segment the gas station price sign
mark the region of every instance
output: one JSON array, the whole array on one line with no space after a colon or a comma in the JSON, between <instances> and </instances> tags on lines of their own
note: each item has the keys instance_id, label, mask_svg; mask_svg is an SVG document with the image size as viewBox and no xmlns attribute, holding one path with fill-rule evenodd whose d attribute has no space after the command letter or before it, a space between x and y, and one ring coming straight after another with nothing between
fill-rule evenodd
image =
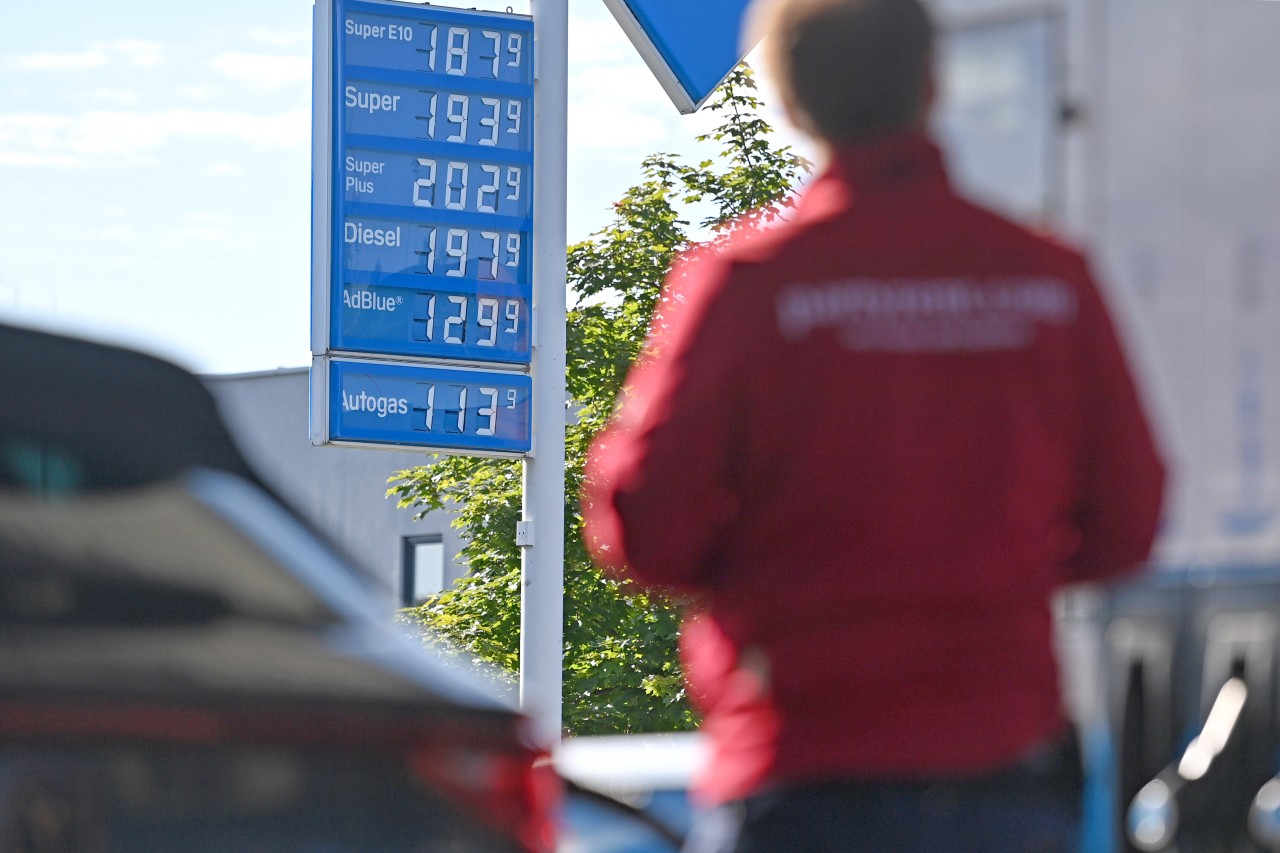
<instances>
[{"instance_id":1,"label":"gas station price sign","mask_svg":"<svg viewBox=\"0 0 1280 853\"><path fill-rule=\"evenodd\" d=\"M519 456L531 450L532 263L533 203L533 25L530 17L383 0L316 0L315 125L313 129L313 327L312 441L317 444L346 443L382 447L420 447L444 452Z\"/></svg>"},{"instance_id":2,"label":"gas station price sign","mask_svg":"<svg viewBox=\"0 0 1280 853\"><path fill-rule=\"evenodd\" d=\"M332 200L328 233L327 344L322 351L488 364L524 370L531 358L531 294L533 62L532 20L525 16L370 0L330 0L332 68L328 105L330 150L327 183Z\"/></svg>"}]
</instances>

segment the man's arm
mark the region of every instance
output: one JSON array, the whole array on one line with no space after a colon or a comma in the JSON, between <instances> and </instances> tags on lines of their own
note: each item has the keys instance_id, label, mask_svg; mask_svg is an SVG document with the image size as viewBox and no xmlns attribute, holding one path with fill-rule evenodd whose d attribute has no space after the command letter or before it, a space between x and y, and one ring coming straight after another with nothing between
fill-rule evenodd
<instances>
[{"instance_id":1,"label":"man's arm","mask_svg":"<svg viewBox=\"0 0 1280 853\"><path fill-rule=\"evenodd\" d=\"M1085 437L1082 448L1079 498L1074 516L1081 542L1068 567L1073 580L1093 580L1113 577L1139 567L1147 558L1157 530L1163 500L1165 472L1150 429L1149 422L1113 324L1096 286L1086 270L1080 305L1085 365L1084 412Z\"/></svg>"},{"instance_id":2,"label":"man's arm","mask_svg":"<svg viewBox=\"0 0 1280 853\"><path fill-rule=\"evenodd\" d=\"M591 448L582 499L586 544L597 563L613 573L645 583L689 591L704 585L714 572L719 544L730 529L739 508L730 461L735 437L735 337L724 293L728 264L710 256L680 264L669 278L662 305L652 325L645 351L629 374L617 414Z\"/></svg>"}]
</instances>

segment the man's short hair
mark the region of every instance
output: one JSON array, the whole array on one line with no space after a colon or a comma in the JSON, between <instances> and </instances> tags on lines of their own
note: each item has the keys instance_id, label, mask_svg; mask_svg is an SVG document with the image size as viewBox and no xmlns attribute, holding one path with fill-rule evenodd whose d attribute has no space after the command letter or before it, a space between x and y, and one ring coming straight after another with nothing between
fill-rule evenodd
<instances>
[{"instance_id":1,"label":"man's short hair","mask_svg":"<svg viewBox=\"0 0 1280 853\"><path fill-rule=\"evenodd\" d=\"M786 106L800 129L833 143L856 141L912 127L921 121L927 108L934 36L933 24L921 0L756 0L751 23L755 35L765 39L766 59Z\"/></svg>"}]
</instances>

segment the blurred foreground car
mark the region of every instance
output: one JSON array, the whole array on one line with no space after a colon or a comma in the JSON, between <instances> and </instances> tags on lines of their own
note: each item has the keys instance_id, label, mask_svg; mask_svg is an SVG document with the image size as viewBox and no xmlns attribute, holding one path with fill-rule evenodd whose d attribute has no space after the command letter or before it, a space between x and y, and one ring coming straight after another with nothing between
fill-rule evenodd
<instances>
[{"instance_id":1,"label":"blurred foreground car","mask_svg":"<svg viewBox=\"0 0 1280 853\"><path fill-rule=\"evenodd\" d=\"M353 571L319 535L274 497L240 457L200 381L171 365L130 351L0 326L3 402L0 406L0 850L10 853L214 853L400 853L525 853L551 850L558 782L530 738L525 720L458 669L447 667L393 631Z\"/></svg>"},{"instance_id":2,"label":"blurred foreground car","mask_svg":"<svg viewBox=\"0 0 1280 853\"><path fill-rule=\"evenodd\" d=\"M563 812L564 827L558 853L678 853L695 817L694 807L688 795L689 786L705 758L705 742L695 733L582 737L565 740L556 756L556 768L568 783Z\"/></svg>"}]
</instances>

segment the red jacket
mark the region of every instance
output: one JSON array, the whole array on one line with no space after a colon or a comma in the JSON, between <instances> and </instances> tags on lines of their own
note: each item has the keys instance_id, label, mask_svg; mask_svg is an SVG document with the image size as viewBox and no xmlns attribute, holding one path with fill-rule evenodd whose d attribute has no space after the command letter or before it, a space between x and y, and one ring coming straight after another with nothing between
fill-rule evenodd
<instances>
[{"instance_id":1,"label":"red jacket","mask_svg":"<svg viewBox=\"0 0 1280 853\"><path fill-rule=\"evenodd\" d=\"M830 777L901 777L986 770L1060 734L1065 725L1052 647L1051 593L1059 584L1115 576L1146 559L1158 520L1164 473L1104 303L1080 255L961 199L951 189L937 148L924 137L907 136L841 150L786 225L687 260L671 274L645 355L630 375L618 415L594 446L583 503L590 549L605 568L648 584L699 594L706 612L686 626L682 645L692 694L703 710L715 758L702 790L714 801L740 797L772 782Z\"/></svg>"}]
</instances>

